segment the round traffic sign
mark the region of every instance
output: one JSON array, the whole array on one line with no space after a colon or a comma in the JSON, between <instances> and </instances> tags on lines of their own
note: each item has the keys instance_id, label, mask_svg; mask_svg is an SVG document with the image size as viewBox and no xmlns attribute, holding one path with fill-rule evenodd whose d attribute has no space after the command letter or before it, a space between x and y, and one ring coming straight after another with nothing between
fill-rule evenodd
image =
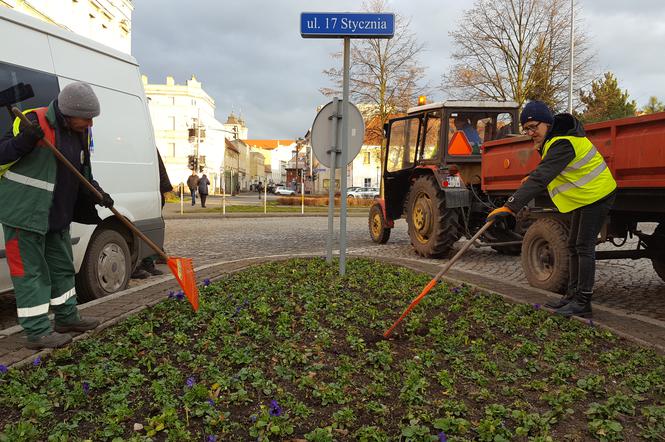
<instances>
[{"instance_id":1,"label":"round traffic sign","mask_svg":"<svg viewBox=\"0 0 665 442\"><path fill-rule=\"evenodd\" d=\"M338 104L338 110L334 109L333 102L326 104L318 113L313 123L311 133L311 145L314 153L319 162L326 167L331 167L331 157L330 153L333 143L333 115L337 114L342 115L343 101L339 99ZM349 103L348 140L348 163L352 162L359 152L364 141L365 129L364 121L360 112L353 103ZM335 168L341 168L343 165L341 161L342 135L342 120L340 117L337 122L337 147L339 152L336 155Z\"/></svg>"}]
</instances>

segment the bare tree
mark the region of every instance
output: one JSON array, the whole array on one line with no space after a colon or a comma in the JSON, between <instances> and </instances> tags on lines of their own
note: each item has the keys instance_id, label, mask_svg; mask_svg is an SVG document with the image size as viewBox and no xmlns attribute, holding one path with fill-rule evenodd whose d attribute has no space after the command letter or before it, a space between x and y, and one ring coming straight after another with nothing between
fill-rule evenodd
<instances>
[{"instance_id":1,"label":"bare tree","mask_svg":"<svg viewBox=\"0 0 665 442\"><path fill-rule=\"evenodd\" d=\"M570 25L571 9L569 0L476 0L472 9L465 11L458 28L450 34L457 46L452 58L457 62L448 74L443 76L442 88L449 94L457 98L500 100L513 100L522 105L526 100L537 99L547 102L552 108L563 108L568 94L570 43ZM579 90L589 85L593 77L591 70L593 56L590 52L584 32L576 24L574 42L574 84L577 91L573 96L579 96Z\"/></svg>"},{"instance_id":2,"label":"bare tree","mask_svg":"<svg viewBox=\"0 0 665 442\"><path fill-rule=\"evenodd\" d=\"M418 56L425 47L417 41L414 34L409 31L410 21L396 13L395 20L395 33L393 39L364 39L352 40L350 59L350 75L349 88L351 100L362 105L361 109L368 124L367 137L376 140L382 138L382 127L390 115L404 111L416 102L416 97L424 91L425 87L420 84L424 76L424 68L418 63ZM327 96L341 96L343 71L341 67L326 69L324 73L336 84L337 88L322 88L321 92ZM387 12L388 4L387 0L370 0L362 5L366 12ZM341 60L343 54L339 51L332 56Z\"/></svg>"}]
</instances>

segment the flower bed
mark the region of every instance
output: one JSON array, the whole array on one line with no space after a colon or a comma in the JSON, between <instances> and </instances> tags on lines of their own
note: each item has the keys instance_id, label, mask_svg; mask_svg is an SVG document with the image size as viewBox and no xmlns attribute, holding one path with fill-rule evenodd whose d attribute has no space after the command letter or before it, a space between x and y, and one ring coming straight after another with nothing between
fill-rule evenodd
<instances>
[{"instance_id":1,"label":"flower bed","mask_svg":"<svg viewBox=\"0 0 665 442\"><path fill-rule=\"evenodd\" d=\"M196 315L177 293L155 307L21 369L0 370L0 440L118 440L223 441L232 440L385 441L472 441L661 440L665 430L665 359L591 325L555 317L534 306L507 304L500 298L461 287L437 286L388 341L381 335L430 278L405 269L360 259L348 261L347 277L338 278L337 268L317 259L268 264L235 274L202 289L201 310Z\"/></svg>"}]
</instances>

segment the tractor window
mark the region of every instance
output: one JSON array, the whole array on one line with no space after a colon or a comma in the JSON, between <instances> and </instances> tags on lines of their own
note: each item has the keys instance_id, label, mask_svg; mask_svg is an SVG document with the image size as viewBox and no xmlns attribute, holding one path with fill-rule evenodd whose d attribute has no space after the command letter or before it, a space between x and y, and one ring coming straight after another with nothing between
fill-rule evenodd
<instances>
[{"instance_id":1,"label":"tractor window","mask_svg":"<svg viewBox=\"0 0 665 442\"><path fill-rule=\"evenodd\" d=\"M512 115L509 113L502 113L497 116L497 126L496 135L494 139L501 139L507 137L513 133L513 127Z\"/></svg>"},{"instance_id":2,"label":"tractor window","mask_svg":"<svg viewBox=\"0 0 665 442\"><path fill-rule=\"evenodd\" d=\"M435 159L438 155L439 145L439 138L441 123L441 112L438 111L428 113L426 123L425 141L423 155L423 160Z\"/></svg>"},{"instance_id":3,"label":"tractor window","mask_svg":"<svg viewBox=\"0 0 665 442\"><path fill-rule=\"evenodd\" d=\"M390 127L390 135L387 159L387 172L393 172L414 167L415 161L415 157L418 145L418 134L420 126L420 117L394 121Z\"/></svg>"}]
</instances>

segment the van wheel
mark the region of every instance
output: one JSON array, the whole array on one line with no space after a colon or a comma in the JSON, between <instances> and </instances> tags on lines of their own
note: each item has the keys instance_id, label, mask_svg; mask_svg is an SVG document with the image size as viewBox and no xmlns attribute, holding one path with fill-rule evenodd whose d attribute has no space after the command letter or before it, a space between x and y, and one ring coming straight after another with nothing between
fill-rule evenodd
<instances>
[{"instance_id":1,"label":"van wheel","mask_svg":"<svg viewBox=\"0 0 665 442\"><path fill-rule=\"evenodd\" d=\"M86 302L106 296L126 288L131 272L131 260L130 251L126 239L116 230L103 229L94 233L89 244L80 270L76 277L77 294L80 302Z\"/></svg>"},{"instance_id":2,"label":"van wheel","mask_svg":"<svg viewBox=\"0 0 665 442\"><path fill-rule=\"evenodd\" d=\"M568 228L566 224L554 219L542 218L535 221L528 229L523 239L521 254L521 263L529 284L534 287L555 292L563 293L567 286L569 274L569 263L567 246Z\"/></svg>"},{"instance_id":3,"label":"van wheel","mask_svg":"<svg viewBox=\"0 0 665 442\"><path fill-rule=\"evenodd\" d=\"M369 214L369 230L371 238L375 243L382 244L387 243L390 237L391 229L386 226L386 221L381 207L378 203L371 206Z\"/></svg>"}]
</instances>

